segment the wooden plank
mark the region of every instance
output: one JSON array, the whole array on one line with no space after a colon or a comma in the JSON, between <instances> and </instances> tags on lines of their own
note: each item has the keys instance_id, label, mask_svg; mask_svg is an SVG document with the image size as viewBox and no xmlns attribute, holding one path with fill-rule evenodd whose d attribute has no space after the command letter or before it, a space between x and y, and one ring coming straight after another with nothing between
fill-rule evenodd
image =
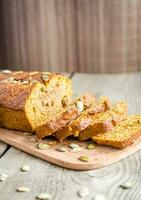
<instances>
[{"instance_id":1,"label":"wooden plank","mask_svg":"<svg viewBox=\"0 0 141 200\"><path fill-rule=\"evenodd\" d=\"M37 194L41 192L48 192L53 194L54 199L61 200L70 200L74 199L77 200L81 199L77 195L78 190L84 187L89 187L90 193L85 199L93 199L95 195L100 193L105 195L107 200L122 200L124 199L129 200L133 199L140 200L140 196L141 194L140 190L141 174L141 164L140 160L141 156L141 152L136 153L128 158L113 165L100 169L92 171L86 172L82 172L64 169L50 164L41 160L37 159L18 150L11 148L0 160L0 173L4 172L8 173L8 178L4 183L0 183L0 187L1 199L11 200L12 199L18 199L22 200L27 199L34 199ZM95 92L98 96L101 94L109 95L114 102L120 99L124 99L128 101L130 105L130 112L141 112L140 102L141 94L140 88L141 82L140 78L141 74L105 75L86 75L84 74L80 75L78 74L73 77L74 83L74 88L76 93L79 94L89 91ZM16 193L15 190L18 186L23 184L29 186L32 190L28 193ZM128 190L123 190L118 186L122 183L128 181L133 182L133 187ZM31 171L25 174L20 172L20 168L23 164L27 164L31 166ZM7 191L9 192L2 192Z\"/></svg>"}]
</instances>

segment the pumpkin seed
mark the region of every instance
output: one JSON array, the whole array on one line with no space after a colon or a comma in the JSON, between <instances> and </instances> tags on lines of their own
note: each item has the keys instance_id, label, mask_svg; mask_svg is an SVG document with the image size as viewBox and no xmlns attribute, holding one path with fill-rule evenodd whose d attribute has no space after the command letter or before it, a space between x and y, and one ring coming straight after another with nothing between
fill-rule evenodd
<instances>
[{"instance_id":1,"label":"pumpkin seed","mask_svg":"<svg viewBox=\"0 0 141 200\"><path fill-rule=\"evenodd\" d=\"M128 189L132 187L133 183L129 182L127 182L122 184L119 186L123 189Z\"/></svg>"},{"instance_id":2,"label":"pumpkin seed","mask_svg":"<svg viewBox=\"0 0 141 200\"><path fill-rule=\"evenodd\" d=\"M32 143L36 143L38 141L37 138L32 138L34 137L30 138L30 140Z\"/></svg>"},{"instance_id":3,"label":"pumpkin seed","mask_svg":"<svg viewBox=\"0 0 141 200\"><path fill-rule=\"evenodd\" d=\"M36 198L36 199L43 200L50 200L51 199L51 195L47 193L43 193L39 194Z\"/></svg>"},{"instance_id":4,"label":"pumpkin seed","mask_svg":"<svg viewBox=\"0 0 141 200\"><path fill-rule=\"evenodd\" d=\"M50 146L50 145L43 143L38 143L37 147L42 150L45 150L49 148Z\"/></svg>"},{"instance_id":5,"label":"pumpkin seed","mask_svg":"<svg viewBox=\"0 0 141 200\"><path fill-rule=\"evenodd\" d=\"M22 186L18 188L15 190L18 192L28 192L30 189L28 187Z\"/></svg>"},{"instance_id":6,"label":"pumpkin seed","mask_svg":"<svg viewBox=\"0 0 141 200\"><path fill-rule=\"evenodd\" d=\"M10 77L6 80L9 82L13 82L14 81L14 77Z\"/></svg>"},{"instance_id":7,"label":"pumpkin seed","mask_svg":"<svg viewBox=\"0 0 141 200\"><path fill-rule=\"evenodd\" d=\"M34 84L38 83L40 81L36 80L32 80L31 83Z\"/></svg>"},{"instance_id":8,"label":"pumpkin seed","mask_svg":"<svg viewBox=\"0 0 141 200\"><path fill-rule=\"evenodd\" d=\"M86 149L91 150L95 148L95 145L91 143L92 144L88 144L86 147Z\"/></svg>"},{"instance_id":9,"label":"pumpkin seed","mask_svg":"<svg viewBox=\"0 0 141 200\"><path fill-rule=\"evenodd\" d=\"M2 73L12 73L12 71L10 70L2 70Z\"/></svg>"},{"instance_id":10,"label":"pumpkin seed","mask_svg":"<svg viewBox=\"0 0 141 200\"><path fill-rule=\"evenodd\" d=\"M25 80L26 81L22 81L21 84L25 85L29 84L29 81Z\"/></svg>"},{"instance_id":11,"label":"pumpkin seed","mask_svg":"<svg viewBox=\"0 0 141 200\"><path fill-rule=\"evenodd\" d=\"M33 75L39 74L38 73L40 72L35 71L34 72L30 72L31 77Z\"/></svg>"},{"instance_id":12,"label":"pumpkin seed","mask_svg":"<svg viewBox=\"0 0 141 200\"><path fill-rule=\"evenodd\" d=\"M79 101L78 100L76 107L77 105L77 109L80 111L78 112L82 112L84 109L84 107L83 102Z\"/></svg>"},{"instance_id":13,"label":"pumpkin seed","mask_svg":"<svg viewBox=\"0 0 141 200\"><path fill-rule=\"evenodd\" d=\"M68 145L71 149L78 148L80 147L78 144L72 143Z\"/></svg>"},{"instance_id":14,"label":"pumpkin seed","mask_svg":"<svg viewBox=\"0 0 141 200\"><path fill-rule=\"evenodd\" d=\"M30 167L27 165L25 165L21 167L21 171L25 172L30 171Z\"/></svg>"},{"instance_id":15,"label":"pumpkin seed","mask_svg":"<svg viewBox=\"0 0 141 200\"><path fill-rule=\"evenodd\" d=\"M73 153L74 153L82 151L84 149L82 147L78 147L77 148L73 148L73 149L69 151Z\"/></svg>"},{"instance_id":16,"label":"pumpkin seed","mask_svg":"<svg viewBox=\"0 0 141 200\"><path fill-rule=\"evenodd\" d=\"M84 162L89 162L89 160L90 160L88 156L84 155L82 156L80 156L79 159L80 160Z\"/></svg>"},{"instance_id":17,"label":"pumpkin seed","mask_svg":"<svg viewBox=\"0 0 141 200\"><path fill-rule=\"evenodd\" d=\"M48 74L43 74L42 76L42 80L47 81L49 80L49 78Z\"/></svg>"},{"instance_id":18,"label":"pumpkin seed","mask_svg":"<svg viewBox=\"0 0 141 200\"><path fill-rule=\"evenodd\" d=\"M5 181L8 176L6 173L2 173L0 176L0 180L1 182Z\"/></svg>"},{"instance_id":19,"label":"pumpkin seed","mask_svg":"<svg viewBox=\"0 0 141 200\"><path fill-rule=\"evenodd\" d=\"M19 74L24 72L22 71L17 71L13 73L14 75Z\"/></svg>"},{"instance_id":20,"label":"pumpkin seed","mask_svg":"<svg viewBox=\"0 0 141 200\"><path fill-rule=\"evenodd\" d=\"M58 146L56 150L60 152L66 152L68 150L66 148L62 146Z\"/></svg>"},{"instance_id":21,"label":"pumpkin seed","mask_svg":"<svg viewBox=\"0 0 141 200\"><path fill-rule=\"evenodd\" d=\"M82 189L78 191L78 195L81 197L84 197L88 195L89 193L89 192L88 188L84 187L86 188L82 188Z\"/></svg>"},{"instance_id":22,"label":"pumpkin seed","mask_svg":"<svg viewBox=\"0 0 141 200\"><path fill-rule=\"evenodd\" d=\"M27 136L32 136L34 134L30 132L24 132L24 135Z\"/></svg>"},{"instance_id":23,"label":"pumpkin seed","mask_svg":"<svg viewBox=\"0 0 141 200\"><path fill-rule=\"evenodd\" d=\"M106 200L106 197L105 196L101 194L97 194L94 199L95 200Z\"/></svg>"}]
</instances>

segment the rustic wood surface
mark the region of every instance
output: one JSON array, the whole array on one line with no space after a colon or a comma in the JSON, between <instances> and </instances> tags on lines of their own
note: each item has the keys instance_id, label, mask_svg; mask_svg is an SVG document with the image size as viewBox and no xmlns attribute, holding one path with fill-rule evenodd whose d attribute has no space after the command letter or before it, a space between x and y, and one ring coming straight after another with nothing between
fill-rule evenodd
<instances>
[{"instance_id":1,"label":"rustic wood surface","mask_svg":"<svg viewBox=\"0 0 141 200\"><path fill-rule=\"evenodd\" d=\"M8 67L15 69L21 68L25 70L34 70L38 69L47 71L69 71L94 72L121 72L141 70L141 28L140 24L141 18L141 0L68 0L0 0L0 64L3 68Z\"/></svg>"},{"instance_id":2,"label":"rustic wood surface","mask_svg":"<svg viewBox=\"0 0 141 200\"><path fill-rule=\"evenodd\" d=\"M24 199L32 200L41 192L47 192L52 194L54 200L79 200L80 198L77 194L78 190L84 187L88 187L90 191L89 195L82 199L92 200L98 194L104 194L108 200L140 200L141 193L140 189L141 185L141 151L138 152L126 159L104 168L96 170L83 172L64 169L53 165L39 159L35 158L12 147L10 147L0 159L0 173L4 172L8 174L8 177L5 182L0 182L0 200L26 200ZM141 73L133 73L129 74L125 74L111 75L107 74L103 75L79 74L74 74L72 78L74 85L74 89L76 94L90 91L95 93L98 95L108 95L114 101L125 99L129 103L130 109L130 113L141 113L140 98L141 100ZM27 193L18 193L14 190L18 187L22 185L29 186L31 190ZM130 180L133 184L131 189L124 190L119 187L119 185ZM24 173L20 171L20 167L25 164L29 165L32 169L28 172Z\"/></svg>"}]
</instances>

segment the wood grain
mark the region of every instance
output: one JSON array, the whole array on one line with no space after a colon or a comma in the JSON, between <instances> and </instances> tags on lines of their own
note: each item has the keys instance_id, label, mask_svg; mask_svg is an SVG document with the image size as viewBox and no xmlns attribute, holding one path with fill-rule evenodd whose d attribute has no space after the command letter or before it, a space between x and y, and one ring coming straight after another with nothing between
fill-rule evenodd
<instances>
[{"instance_id":1,"label":"wood grain","mask_svg":"<svg viewBox=\"0 0 141 200\"><path fill-rule=\"evenodd\" d=\"M80 200L80 197L78 197L77 192L83 187L88 187L91 193L83 200L90 200L94 199L95 195L99 194L104 194L108 200L140 200L141 193L140 189L141 185L141 151L113 165L96 170L82 172L64 169L53 165L46 162L33 157L12 147L12 148L8 150L0 160L0 173L4 172L8 173L8 177L6 181L0 184L0 196L2 200L9 200L18 199L23 200L27 199L32 200L41 192L48 192L52 194L55 200ZM76 74L73 79L74 83L74 89L77 94L81 94L86 91L91 91L97 94L97 96L103 94L108 95L114 101L121 99L127 100L130 105L130 112L135 113L141 113L140 101L141 97L141 93L140 89L141 83L141 74L131 73L132 74L109 75L98 75ZM16 188L21 185L25 185L30 187L30 192L21 194L16 192ZM127 190L123 190L118 186L126 181L133 182L133 187ZM27 173L21 173L20 170L21 166L25 164L30 165L31 171Z\"/></svg>"},{"instance_id":2,"label":"wood grain","mask_svg":"<svg viewBox=\"0 0 141 200\"><path fill-rule=\"evenodd\" d=\"M141 30L140 26L141 16L140 12L141 8L141 1L137 0L130 1L126 0L121 1L117 0L70 0L26 0L22 1L16 0L0 0L0 65L4 68L16 69L33 70L64 71L72 72L73 71L97 73L112 72L118 72L137 71L141 70L141 33L140 35Z\"/></svg>"}]
</instances>

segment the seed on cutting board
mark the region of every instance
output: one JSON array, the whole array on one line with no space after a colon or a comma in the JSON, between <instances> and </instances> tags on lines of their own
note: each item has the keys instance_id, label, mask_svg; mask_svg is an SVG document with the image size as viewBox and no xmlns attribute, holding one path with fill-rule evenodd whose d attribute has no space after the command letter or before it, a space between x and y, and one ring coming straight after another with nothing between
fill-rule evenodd
<instances>
[{"instance_id":1,"label":"seed on cutting board","mask_svg":"<svg viewBox=\"0 0 141 200\"><path fill-rule=\"evenodd\" d=\"M82 156L80 156L79 159L80 160L84 162L89 162L89 160L90 160L88 156L84 155Z\"/></svg>"},{"instance_id":2,"label":"seed on cutting board","mask_svg":"<svg viewBox=\"0 0 141 200\"><path fill-rule=\"evenodd\" d=\"M82 151L84 149L81 147L76 147L78 148L74 148L69 151L73 153L74 153Z\"/></svg>"},{"instance_id":3,"label":"seed on cutting board","mask_svg":"<svg viewBox=\"0 0 141 200\"><path fill-rule=\"evenodd\" d=\"M82 188L82 189L78 191L78 195L81 197L84 197L88 195L89 193L89 192L88 188L84 187L86 188Z\"/></svg>"},{"instance_id":4,"label":"seed on cutting board","mask_svg":"<svg viewBox=\"0 0 141 200\"><path fill-rule=\"evenodd\" d=\"M72 143L68 145L69 147L73 149L76 148L80 147L78 144Z\"/></svg>"},{"instance_id":5,"label":"seed on cutting board","mask_svg":"<svg viewBox=\"0 0 141 200\"><path fill-rule=\"evenodd\" d=\"M102 194L97 194L94 198L94 200L106 200L106 197Z\"/></svg>"},{"instance_id":6,"label":"seed on cutting board","mask_svg":"<svg viewBox=\"0 0 141 200\"><path fill-rule=\"evenodd\" d=\"M86 149L91 150L95 148L95 145L93 144L88 144L86 147Z\"/></svg>"},{"instance_id":7,"label":"seed on cutting board","mask_svg":"<svg viewBox=\"0 0 141 200\"><path fill-rule=\"evenodd\" d=\"M24 165L21 167L21 171L25 172L30 171L30 167L28 165Z\"/></svg>"},{"instance_id":8,"label":"seed on cutting board","mask_svg":"<svg viewBox=\"0 0 141 200\"><path fill-rule=\"evenodd\" d=\"M1 175L0 173L0 182L1 182L5 181L8 176L6 173L2 173Z\"/></svg>"},{"instance_id":9,"label":"seed on cutting board","mask_svg":"<svg viewBox=\"0 0 141 200\"><path fill-rule=\"evenodd\" d=\"M49 80L49 76L46 74L44 74L43 73L42 78L44 81L48 81Z\"/></svg>"},{"instance_id":10,"label":"seed on cutting board","mask_svg":"<svg viewBox=\"0 0 141 200\"><path fill-rule=\"evenodd\" d=\"M62 146L58 146L56 150L60 152L66 152L67 150L68 149Z\"/></svg>"},{"instance_id":11,"label":"seed on cutting board","mask_svg":"<svg viewBox=\"0 0 141 200\"><path fill-rule=\"evenodd\" d=\"M50 145L43 143L38 143L37 147L42 150L45 150L49 148L50 146Z\"/></svg>"},{"instance_id":12,"label":"seed on cutting board","mask_svg":"<svg viewBox=\"0 0 141 200\"><path fill-rule=\"evenodd\" d=\"M36 199L43 200L50 200L51 199L51 195L47 193L43 193L39 194L36 198Z\"/></svg>"},{"instance_id":13,"label":"seed on cutting board","mask_svg":"<svg viewBox=\"0 0 141 200\"><path fill-rule=\"evenodd\" d=\"M129 182L127 182L122 184L119 186L123 189L130 189L132 187L133 183Z\"/></svg>"},{"instance_id":14,"label":"seed on cutting board","mask_svg":"<svg viewBox=\"0 0 141 200\"><path fill-rule=\"evenodd\" d=\"M29 188L25 186L20 186L22 187L19 187L15 190L18 192L28 192L30 189Z\"/></svg>"}]
</instances>

